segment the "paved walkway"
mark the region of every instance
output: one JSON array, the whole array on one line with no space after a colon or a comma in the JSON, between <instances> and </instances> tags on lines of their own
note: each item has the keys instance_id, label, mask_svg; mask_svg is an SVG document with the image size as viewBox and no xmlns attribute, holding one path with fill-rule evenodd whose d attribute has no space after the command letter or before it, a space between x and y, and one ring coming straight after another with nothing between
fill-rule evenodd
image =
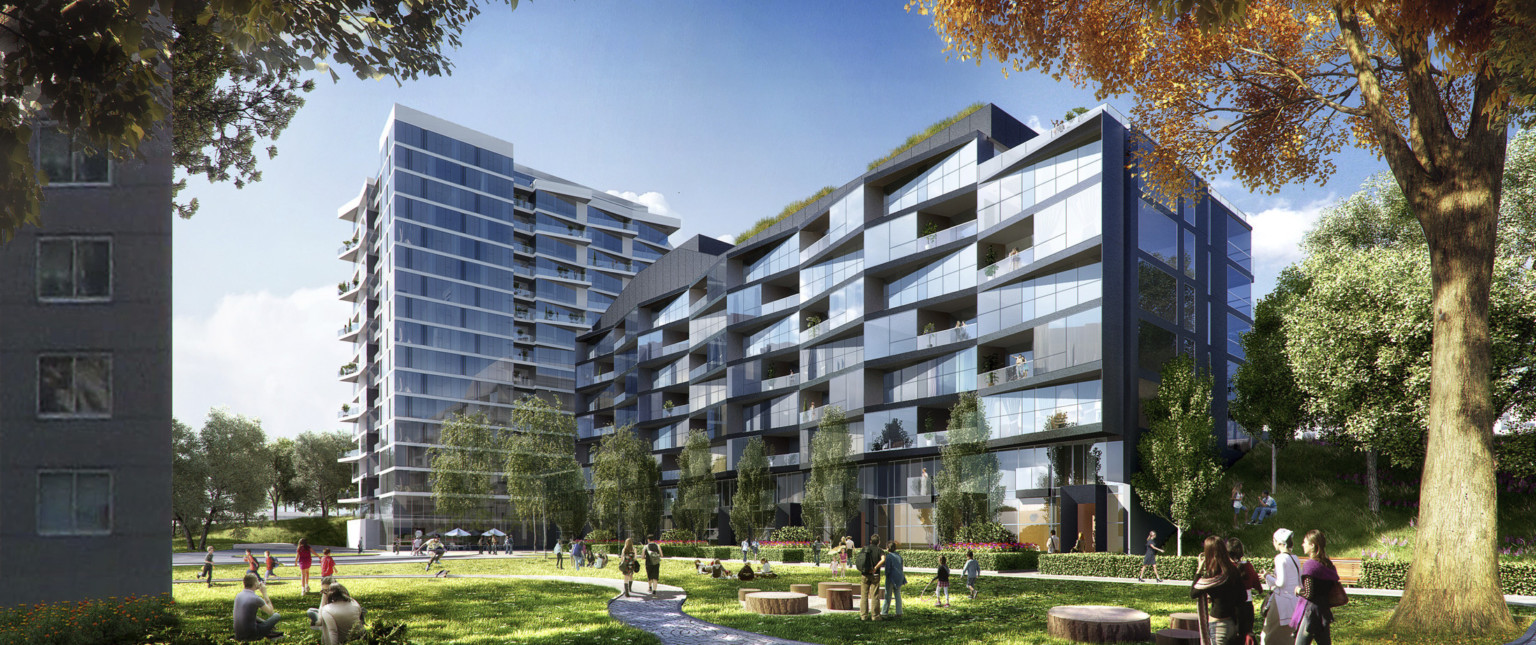
<instances>
[{"instance_id":1,"label":"paved walkway","mask_svg":"<svg viewBox=\"0 0 1536 645\"><path fill-rule=\"evenodd\" d=\"M683 612L682 607L687 595L681 587L660 584L654 597L647 593L648 583L637 581L632 585L632 598L617 596L609 601L608 608L611 617L625 624L655 634L663 645L716 645L722 643L734 645L814 645L807 643L782 639L725 627L697 619ZM602 586L623 592L623 581L619 579L548 575L476 574L447 574L447 578L471 578L543 580ZM337 576L338 579L420 579L436 577L430 574ZM173 581L178 584L205 583L202 579ZM240 582L236 579L215 579L216 582Z\"/></svg>"}]
</instances>

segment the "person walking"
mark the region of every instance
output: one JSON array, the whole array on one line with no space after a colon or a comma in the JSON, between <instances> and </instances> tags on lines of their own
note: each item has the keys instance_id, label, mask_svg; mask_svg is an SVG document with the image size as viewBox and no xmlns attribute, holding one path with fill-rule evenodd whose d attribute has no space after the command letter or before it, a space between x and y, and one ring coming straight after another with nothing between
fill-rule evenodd
<instances>
[{"instance_id":1,"label":"person walking","mask_svg":"<svg viewBox=\"0 0 1536 645\"><path fill-rule=\"evenodd\" d=\"M631 597L631 590L634 574L638 568L637 554L633 542L633 538L626 538L621 554L620 570L623 575L624 581L624 588L623 597Z\"/></svg>"},{"instance_id":2,"label":"person walking","mask_svg":"<svg viewBox=\"0 0 1536 645\"><path fill-rule=\"evenodd\" d=\"M1158 583L1162 582L1158 571L1155 557L1157 553L1164 552L1155 543L1157 535L1155 531L1151 531L1147 538L1142 567L1137 577L1138 582L1142 582L1147 568L1151 567L1155 578Z\"/></svg>"},{"instance_id":3,"label":"person walking","mask_svg":"<svg viewBox=\"0 0 1536 645\"><path fill-rule=\"evenodd\" d=\"M741 543L741 555L744 563L748 561L750 553L750 543L748 539L744 537Z\"/></svg>"},{"instance_id":4,"label":"person walking","mask_svg":"<svg viewBox=\"0 0 1536 645\"><path fill-rule=\"evenodd\" d=\"M274 569L280 565L279 561L272 555L270 551L264 551L264 562L266 569L266 580L269 581L274 579Z\"/></svg>"},{"instance_id":5,"label":"person walking","mask_svg":"<svg viewBox=\"0 0 1536 645\"><path fill-rule=\"evenodd\" d=\"M246 549L243 558L248 567L248 573L257 575L258 580L264 582L259 573L259 565L257 560L250 549Z\"/></svg>"},{"instance_id":6,"label":"person walking","mask_svg":"<svg viewBox=\"0 0 1536 645\"><path fill-rule=\"evenodd\" d=\"M1291 625L1296 634L1295 645L1311 645L1314 641L1320 645L1331 645L1331 624L1335 620L1331 608L1343 604L1334 598L1344 596L1337 571L1326 551L1326 536L1323 531L1315 529L1308 532L1303 540L1303 551L1310 560L1303 565L1300 584L1295 591L1299 599L1292 617Z\"/></svg>"},{"instance_id":7,"label":"person walking","mask_svg":"<svg viewBox=\"0 0 1536 645\"><path fill-rule=\"evenodd\" d=\"M947 561L947 556L941 554L935 578L936 587L935 594L935 607L949 607L949 580L950 572Z\"/></svg>"},{"instance_id":8,"label":"person walking","mask_svg":"<svg viewBox=\"0 0 1536 645\"><path fill-rule=\"evenodd\" d=\"M1076 540L1072 548L1072 552L1077 553L1084 553L1088 552L1089 546L1086 537L1085 532L1079 532Z\"/></svg>"},{"instance_id":9,"label":"person walking","mask_svg":"<svg viewBox=\"0 0 1536 645\"><path fill-rule=\"evenodd\" d=\"M1239 643L1246 643L1248 638L1254 636L1255 616L1252 603L1254 591L1262 590L1262 582L1254 566L1245 559L1246 548L1238 537L1227 538L1226 545L1230 557L1243 585L1245 596L1243 602L1239 603L1236 614Z\"/></svg>"},{"instance_id":10,"label":"person walking","mask_svg":"<svg viewBox=\"0 0 1536 645\"><path fill-rule=\"evenodd\" d=\"M883 613L887 618L903 616L902 594L902 588L907 582L904 572L903 560L898 552L899 543L893 540L888 543L884 557L884 566L886 578L886 588ZM893 599L895 608L893 614L892 609Z\"/></svg>"},{"instance_id":11,"label":"person walking","mask_svg":"<svg viewBox=\"0 0 1536 645\"><path fill-rule=\"evenodd\" d=\"M861 575L860 602L860 620L881 620L879 613L879 604L874 598L880 586L880 574L884 561L884 553L880 536L875 534L865 548L859 552L855 565Z\"/></svg>"},{"instance_id":12,"label":"person walking","mask_svg":"<svg viewBox=\"0 0 1536 645\"><path fill-rule=\"evenodd\" d=\"M644 551L645 568L649 586L649 590L651 597L656 594L659 583L659 574L662 561L665 556L661 546L654 540L648 538Z\"/></svg>"},{"instance_id":13,"label":"person walking","mask_svg":"<svg viewBox=\"0 0 1536 645\"><path fill-rule=\"evenodd\" d=\"M1241 576L1233 564L1224 540L1217 536L1206 537L1196 571L1196 579L1191 583L1190 598L1198 600L1197 609L1199 617L1198 624L1208 626L1209 634L1202 634L1202 642L1214 645L1241 645L1237 616L1238 607L1245 597Z\"/></svg>"},{"instance_id":14,"label":"person walking","mask_svg":"<svg viewBox=\"0 0 1536 645\"><path fill-rule=\"evenodd\" d=\"M327 577L334 577L336 573L336 563L331 554L331 550L328 548L323 551L321 562L321 574L322 578Z\"/></svg>"},{"instance_id":15,"label":"person walking","mask_svg":"<svg viewBox=\"0 0 1536 645\"><path fill-rule=\"evenodd\" d=\"M212 587L212 577L214 569L214 547L208 547L203 563L202 569L197 578L206 578L208 588Z\"/></svg>"},{"instance_id":16,"label":"person walking","mask_svg":"<svg viewBox=\"0 0 1536 645\"><path fill-rule=\"evenodd\" d=\"M300 569L301 583L301 595L307 595L309 592L310 569L312 565L312 550L306 538L300 538L297 546L296 555L297 564Z\"/></svg>"},{"instance_id":17,"label":"person walking","mask_svg":"<svg viewBox=\"0 0 1536 645\"><path fill-rule=\"evenodd\" d=\"M1050 535L1046 541L1047 553L1052 554L1060 553L1060 540L1055 530L1051 530Z\"/></svg>"},{"instance_id":18,"label":"person walking","mask_svg":"<svg viewBox=\"0 0 1536 645\"><path fill-rule=\"evenodd\" d=\"M817 537L811 544L811 548L813 555L813 560L814 566L820 567L821 557L823 545L821 537Z\"/></svg>"},{"instance_id":19,"label":"person walking","mask_svg":"<svg viewBox=\"0 0 1536 645\"><path fill-rule=\"evenodd\" d=\"M980 572L979 562L974 557L973 550L967 550L966 555L967 559L964 565L962 572L965 578L970 600L976 599L978 590L977 585Z\"/></svg>"},{"instance_id":20,"label":"person walking","mask_svg":"<svg viewBox=\"0 0 1536 645\"><path fill-rule=\"evenodd\" d=\"M1272 544L1277 553L1274 559L1274 570L1264 575L1266 585L1270 591L1269 597L1265 600L1261 614L1263 618L1263 642L1267 645L1294 645L1295 636L1290 624L1297 601L1294 589L1301 584L1301 563L1293 553L1293 532L1281 527L1272 534Z\"/></svg>"},{"instance_id":21,"label":"person walking","mask_svg":"<svg viewBox=\"0 0 1536 645\"><path fill-rule=\"evenodd\" d=\"M564 555L564 547L563 540L557 539L557 541L553 548L557 563L557 569L563 569Z\"/></svg>"},{"instance_id":22,"label":"person walking","mask_svg":"<svg viewBox=\"0 0 1536 645\"><path fill-rule=\"evenodd\" d=\"M578 573L582 569L584 562L584 548L583 543L579 540L573 541L571 551L574 568Z\"/></svg>"},{"instance_id":23,"label":"person walking","mask_svg":"<svg viewBox=\"0 0 1536 645\"><path fill-rule=\"evenodd\" d=\"M413 538L412 542L411 551L411 556L418 556L422 554L422 538L419 536Z\"/></svg>"},{"instance_id":24,"label":"person walking","mask_svg":"<svg viewBox=\"0 0 1536 645\"><path fill-rule=\"evenodd\" d=\"M751 542L751 549L754 559L759 557L760 553L760 542L754 538Z\"/></svg>"},{"instance_id":25,"label":"person walking","mask_svg":"<svg viewBox=\"0 0 1536 645\"><path fill-rule=\"evenodd\" d=\"M844 550L843 557L843 566L841 570L845 576L855 555L856 546L852 537L845 535L843 539Z\"/></svg>"}]
</instances>

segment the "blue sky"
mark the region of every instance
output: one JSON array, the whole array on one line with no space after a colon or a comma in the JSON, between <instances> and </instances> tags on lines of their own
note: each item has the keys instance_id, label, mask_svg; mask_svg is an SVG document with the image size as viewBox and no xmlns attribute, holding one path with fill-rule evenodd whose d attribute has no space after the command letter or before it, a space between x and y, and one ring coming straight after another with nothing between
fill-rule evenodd
<instances>
[{"instance_id":1,"label":"blue sky","mask_svg":"<svg viewBox=\"0 0 1536 645\"><path fill-rule=\"evenodd\" d=\"M827 184L844 184L905 137L975 101L993 102L1020 119L1046 125L1073 107L1097 105L1093 92L1030 73L1003 76L997 64L948 61L927 18L902 11L902 2L825 3L575 2L522 1L516 11L493 5L465 32L452 77L406 82L323 79L277 144L279 155L262 163L263 180L242 190L192 180L187 193L202 203L198 216L175 225L176 415L196 425L213 405L262 419L269 435L338 428L334 414L350 389L333 378L348 349L334 337L349 308L336 301L334 287L350 270L334 256L351 229L334 214L378 170L378 137L392 104L398 102L514 142L519 162L596 188L647 195L645 202L684 221L674 244L696 234L729 235ZM1342 172L1324 185L1291 186L1277 195L1254 194L1218 177L1216 187L1253 218L1259 294L1268 291L1278 270L1298 258L1295 244L1322 207L1386 166L1368 153L1350 151L1338 161ZM1126 113L1133 102L1122 96L1105 101Z\"/></svg>"}]
</instances>

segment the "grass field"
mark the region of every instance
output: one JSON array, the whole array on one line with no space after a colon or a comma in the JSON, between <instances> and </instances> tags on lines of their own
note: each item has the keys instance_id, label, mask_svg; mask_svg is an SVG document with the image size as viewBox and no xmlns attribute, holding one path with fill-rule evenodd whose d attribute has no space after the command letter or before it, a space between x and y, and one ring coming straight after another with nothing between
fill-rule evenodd
<instances>
[{"instance_id":1,"label":"grass field","mask_svg":"<svg viewBox=\"0 0 1536 645\"><path fill-rule=\"evenodd\" d=\"M695 617L722 625L779 637L831 645L861 645L865 643L916 643L1057 644L1065 642L1045 636L1045 612L1054 605L1099 604L1135 607L1151 614L1154 631L1167 626L1169 613L1194 610L1185 587L1033 580L984 576L982 596L976 602L956 597L951 608L941 609L915 597L930 578L923 574L910 574L905 617L895 622L863 623L853 613L807 617L766 617L744 612L736 598L741 583L697 576L688 562L668 561L663 566L662 582L683 587L690 596L684 608ZM566 611L586 616L589 608L601 613L601 603L590 604L588 598L610 598L613 592L591 586L579 596L549 596L529 605L508 602L466 611L444 604L429 590L498 589L503 580L399 579L345 582L366 606L391 607L376 615L410 622L414 633L418 614L430 624L472 619L482 621L487 629L530 629L539 622L552 640L520 640L535 643L576 643L588 641L558 639L564 624L550 624L550 615L565 621L578 620ZM1356 596L1337 616L1334 642L1344 645L1385 643L1467 645L1490 642L1443 635L1397 638L1385 629L1396 599ZM551 559L509 558L449 561L447 568L455 574L575 574L574 569L556 570ZM228 605L238 586L225 582L208 592L200 585L176 585L178 602L186 593L216 599L200 610L212 615L206 619L227 625ZM753 588L788 591L790 584L830 580L825 568L786 565L774 568L780 578L749 583ZM340 575L420 573L423 566L407 564L342 565ZM300 607L295 583L283 579L273 586L274 602L283 599L289 607ZM453 638L479 638L446 625L435 628L449 640L424 642L474 643ZM586 638L585 634L605 634L583 619L572 626L572 638ZM586 569L581 576L619 578L616 569ZM1517 622L1524 627L1536 616L1536 610L1516 609ZM243 567L219 567L218 576L233 577L243 572ZM560 594L576 586L560 585L543 589L538 593ZM192 578L194 568L177 568L177 578ZM455 619L443 617L440 612L468 611ZM1500 642L1509 641L1520 632L1512 632Z\"/></svg>"},{"instance_id":2,"label":"grass field","mask_svg":"<svg viewBox=\"0 0 1536 645\"><path fill-rule=\"evenodd\" d=\"M348 518L332 516L328 518L310 517L288 519L269 522L264 526L250 525L217 526L209 532L207 545L219 550L228 550L238 543L296 543L300 537L307 537L312 545L346 546L346 522ZM184 534L178 533L172 540L173 553L199 549L189 549ZM194 528L194 541L200 540L200 528Z\"/></svg>"}]
</instances>

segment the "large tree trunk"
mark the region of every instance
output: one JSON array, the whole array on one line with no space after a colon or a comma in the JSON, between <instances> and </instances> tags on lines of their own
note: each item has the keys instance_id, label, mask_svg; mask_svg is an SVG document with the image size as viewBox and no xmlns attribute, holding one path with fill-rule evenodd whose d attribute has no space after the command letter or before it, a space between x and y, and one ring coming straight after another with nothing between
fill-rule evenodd
<instances>
[{"instance_id":1,"label":"large tree trunk","mask_svg":"<svg viewBox=\"0 0 1536 645\"><path fill-rule=\"evenodd\" d=\"M182 529L189 549L194 551L198 550L197 542L196 544L192 528L186 521L177 520Z\"/></svg>"},{"instance_id":2,"label":"large tree trunk","mask_svg":"<svg viewBox=\"0 0 1536 645\"><path fill-rule=\"evenodd\" d=\"M1378 460L1378 452L1373 449L1366 451L1366 462L1367 500L1368 510L1373 514L1380 514L1380 494Z\"/></svg>"},{"instance_id":3,"label":"large tree trunk","mask_svg":"<svg viewBox=\"0 0 1536 645\"><path fill-rule=\"evenodd\" d=\"M1495 460L1492 452L1491 349L1489 329L1489 306L1504 148L1501 127L1497 146L1461 146L1434 183L1404 186L1428 239L1431 254L1433 335L1428 433L1413 561L1401 599L1390 623L1394 629L1487 635L1507 631L1514 625L1500 590L1498 568Z\"/></svg>"}]
</instances>

